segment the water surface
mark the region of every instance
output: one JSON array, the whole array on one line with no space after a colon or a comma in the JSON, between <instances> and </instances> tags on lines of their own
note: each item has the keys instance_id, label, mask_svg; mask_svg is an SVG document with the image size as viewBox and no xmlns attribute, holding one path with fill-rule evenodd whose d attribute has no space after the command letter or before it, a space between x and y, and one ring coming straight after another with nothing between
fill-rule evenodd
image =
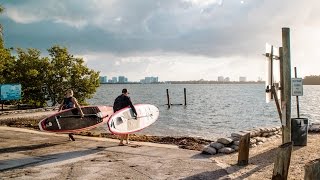
<instances>
[{"instance_id":1,"label":"water surface","mask_svg":"<svg viewBox=\"0 0 320 180\"><path fill-rule=\"evenodd\" d=\"M131 99L134 104L144 103L145 104L152 104L158 107L160 111L160 117L154 124L138 133L145 134L167 136L187 136L207 138L208 139L223 136L230 136L231 132L236 132L257 127L268 127L281 126L276 107L275 102L265 103L265 92L263 84L102 84L98 89L94 97L87 101L93 105L112 105L115 98L120 95L123 88L129 89ZM320 120L319 106L320 98L320 86L304 86L304 96L300 97L300 116L308 118L312 123ZM187 91L187 106L172 106L169 110L166 105L167 101L166 89L169 89L171 103L176 104L184 104L184 87ZM296 117L296 99L292 96L292 117Z\"/></svg>"}]
</instances>

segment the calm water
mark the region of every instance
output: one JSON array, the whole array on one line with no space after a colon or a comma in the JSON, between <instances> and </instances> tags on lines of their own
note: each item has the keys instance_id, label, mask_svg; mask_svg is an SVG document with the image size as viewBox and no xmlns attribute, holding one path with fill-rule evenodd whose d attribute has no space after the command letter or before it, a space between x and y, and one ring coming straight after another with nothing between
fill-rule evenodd
<instances>
[{"instance_id":1,"label":"calm water","mask_svg":"<svg viewBox=\"0 0 320 180\"><path fill-rule=\"evenodd\" d=\"M139 132L142 134L171 136L185 136L200 137L208 139L223 136L228 136L233 132L250 129L257 127L281 126L275 103L271 101L269 104L265 103L265 92L263 84L217 84L203 85L205 84L196 85L156 84L101 84L93 98L87 101L93 105L112 105L115 98L120 94L123 88L128 88L132 100L134 104L144 103L156 105L160 111L160 117L154 124ZM310 122L320 121L319 105L320 99L320 86L304 86L304 96L300 97L300 116L309 118ZM169 110L165 104L167 104L166 89L169 89L171 103L176 104L184 104L183 88L187 88L187 106L172 106ZM292 117L296 117L296 112L295 97L292 97Z\"/></svg>"}]
</instances>

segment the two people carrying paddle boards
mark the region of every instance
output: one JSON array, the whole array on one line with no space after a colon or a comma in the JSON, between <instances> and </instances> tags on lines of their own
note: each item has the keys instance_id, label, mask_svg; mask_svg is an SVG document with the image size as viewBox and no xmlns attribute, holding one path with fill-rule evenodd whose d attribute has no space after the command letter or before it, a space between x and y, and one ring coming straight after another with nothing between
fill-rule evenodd
<instances>
[{"instance_id":1,"label":"two people carrying paddle boards","mask_svg":"<svg viewBox=\"0 0 320 180\"><path fill-rule=\"evenodd\" d=\"M77 115L79 112L82 119L84 117L84 113L83 113L79 104L76 98L74 97L73 96L73 91L70 89L68 89L65 94L65 96L59 107L58 112L65 109L71 109L76 107L77 108L70 111L75 115ZM137 116L137 113L135 108L132 103L130 98L128 95L129 93L127 89L122 89L122 94L117 97L114 102L113 109L114 113L122 109L130 106L133 112L133 116L136 120ZM125 134L120 136L120 141L119 145L124 145L123 142L124 139L126 139L126 144L129 144L129 134ZM69 133L69 137L72 141L76 141L75 140L72 133Z\"/></svg>"},{"instance_id":2,"label":"two people carrying paddle boards","mask_svg":"<svg viewBox=\"0 0 320 180\"><path fill-rule=\"evenodd\" d=\"M77 115L79 112L82 119L84 117L84 113L83 113L79 104L76 98L74 97L73 96L73 90L69 89L68 89L65 94L65 96L59 107L58 112L65 109L69 109L77 107L76 108L78 109L73 109L71 112L75 115ZM69 137L72 141L76 141L75 140L73 136L72 133L69 133Z\"/></svg>"},{"instance_id":3,"label":"two people carrying paddle boards","mask_svg":"<svg viewBox=\"0 0 320 180\"><path fill-rule=\"evenodd\" d=\"M136 110L131 101L130 97L128 95L129 93L127 89L125 88L123 89L122 90L122 94L120 95L115 99L113 107L114 113L120 110L129 106L132 110L134 114L134 117L137 118L137 114ZM119 145L122 146L124 145L123 142L124 139L126 139L126 144L129 144L129 134L125 134L120 136L120 141Z\"/></svg>"}]
</instances>

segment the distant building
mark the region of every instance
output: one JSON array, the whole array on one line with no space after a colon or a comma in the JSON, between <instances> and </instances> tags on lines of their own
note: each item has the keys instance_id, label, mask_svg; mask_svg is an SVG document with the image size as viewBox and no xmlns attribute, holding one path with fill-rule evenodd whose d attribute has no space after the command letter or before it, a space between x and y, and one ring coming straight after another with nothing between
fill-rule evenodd
<instances>
[{"instance_id":1,"label":"distant building","mask_svg":"<svg viewBox=\"0 0 320 180\"><path fill-rule=\"evenodd\" d=\"M246 77L239 77L239 82L246 82Z\"/></svg>"},{"instance_id":2,"label":"distant building","mask_svg":"<svg viewBox=\"0 0 320 180\"><path fill-rule=\"evenodd\" d=\"M112 83L117 83L118 81L117 77L112 77Z\"/></svg>"},{"instance_id":3,"label":"distant building","mask_svg":"<svg viewBox=\"0 0 320 180\"><path fill-rule=\"evenodd\" d=\"M118 83L125 83L125 76L119 76L118 79Z\"/></svg>"},{"instance_id":4,"label":"distant building","mask_svg":"<svg viewBox=\"0 0 320 180\"><path fill-rule=\"evenodd\" d=\"M118 79L118 83L128 83L128 78L124 76L119 76Z\"/></svg>"},{"instance_id":5,"label":"distant building","mask_svg":"<svg viewBox=\"0 0 320 180\"><path fill-rule=\"evenodd\" d=\"M222 76L218 76L218 82L224 82L224 77Z\"/></svg>"},{"instance_id":6,"label":"distant building","mask_svg":"<svg viewBox=\"0 0 320 180\"><path fill-rule=\"evenodd\" d=\"M230 79L231 78L227 77L223 80L226 82L230 82Z\"/></svg>"},{"instance_id":7,"label":"distant building","mask_svg":"<svg viewBox=\"0 0 320 180\"><path fill-rule=\"evenodd\" d=\"M108 81L107 76L101 76L99 77L100 83L108 83Z\"/></svg>"},{"instance_id":8,"label":"distant building","mask_svg":"<svg viewBox=\"0 0 320 180\"><path fill-rule=\"evenodd\" d=\"M145 79L141 79L140 82L141 83L145 84L158 83L159 81L158 82L158 77L145 77Z\"/></svg>"}]
</instances>

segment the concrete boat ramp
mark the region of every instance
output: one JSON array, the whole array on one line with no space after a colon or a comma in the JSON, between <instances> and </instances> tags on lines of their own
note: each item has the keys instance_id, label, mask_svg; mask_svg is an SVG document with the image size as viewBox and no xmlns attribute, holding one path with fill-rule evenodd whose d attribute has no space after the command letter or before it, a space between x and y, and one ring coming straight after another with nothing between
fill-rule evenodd
<instances>
[{"instance_id":1,"label":"concrete boat ramp","mask_svg":"<svg viewBox=\"0 0 320 180\"><path fill-rule=\"evenodd\" d=\"M69 141L66 134L47 133L33 130L0 126L0 179L81 179L85 180L92 179L188 179L230 179L227 172L220 164L215 162L211 156L201 154L197 151L179 149L177 146L142 142L133 142L128 146L118 146L118 140L113 139L89 137L79 136L75 136L76 141Z\"/></svg>"}]
</instances>

